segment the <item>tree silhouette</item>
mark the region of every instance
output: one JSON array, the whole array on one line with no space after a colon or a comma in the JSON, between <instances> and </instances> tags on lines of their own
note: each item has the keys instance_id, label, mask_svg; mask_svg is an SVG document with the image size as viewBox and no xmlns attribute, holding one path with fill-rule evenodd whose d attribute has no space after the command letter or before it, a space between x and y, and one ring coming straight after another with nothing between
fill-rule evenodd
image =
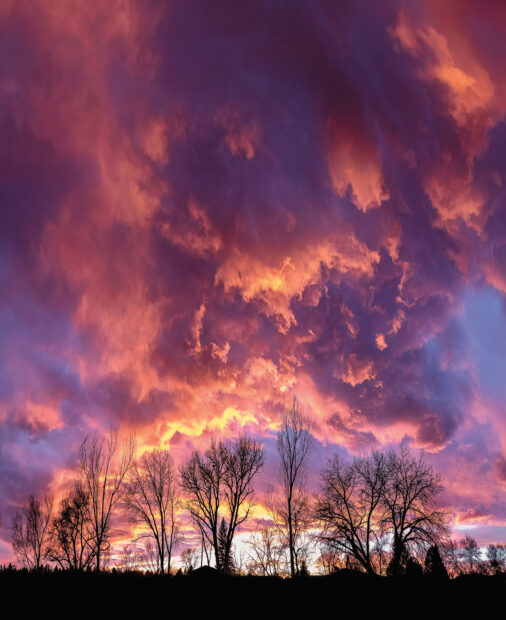
<instances>
[{"instance_id":1,"label":"tree silhouette","mask_svg":"<svg viewBox=\"0 0 506 620\"><path fill-rule=\"evenodd\" d=\"M273 513L276 524L286 531L287 544L289 552L290 572L292 577L298 573L298 539L306 527L309 519L309 508L305 488L305 471L313 440L311 433L312 423L309 417L303 414L295 398L290 408L283 410L281 426L277 434L277 450L280 457L280 470L279 474L282 490L282 502L272 502Z\"/></svg>"},{"instance_id":2,"label":"tree silhouette","mask_svg":"<svg viewBox=\"0 0 506 620\"><path fill-rule=\"evenodd\" d=\"M498 574L503 573L506 562L506 546L498 544L496 545L492 544L487 546L486 553L486 557L489 564L490 570L493 574Z\"/></svg>"},{"instance_id":3,"label":"tree silhouette","mask_svg":"<svg viewBox=\"0 0 506 620\"><path fill-rule=\"evenodd\" d=\"M131 469L127 480L124 503L133 523L144 525L147 529L147 535L153 538L156 546L158 570L162 574L170 571L173 548L179 537L180 528L176 518L176 510L178 506L176 470L171 456L167 450L156 448L150 452L146 452Z\"/></svg>"},{"instance_id":4,"label":"tree silhouette","mask_svg":"<svg viewBox=\"0 0 506 620\"><path fill-rule=\"evenodd\" d=\"M325 545L322 545L322 550L316 561L316 565L320 570L324 574L331 574L335 572L338 568L342 567L343 563L343 554L336 550L331 547L330 548Z\"/></svg>"},{"instance_id":5,"label":"tree silhouette","mask_svg":"<svg viewBox=\"0 0 506 620\"><path fill-rule=\"evenodd\" d=\"M199 555L197 550L193 548L186 548L181 554L181 560L183 567L184 572L188 574L197 568L198 559L198 555Z\"/></svg>"},{"instance_id":6,"label":"tree silhouette","mask_svg":"<svg viewBox=\"0 0 506 620\"><path fill-rule=\"evenodd\" d=\"M390 577L403 576L407 575L407 569L410 559L409 551L403 543L398 542L396 547L393 547L390 559L386 571L386 575Z\"/></svg>"},{"instance_id":7,"label":"tree silhouette","mask_svg":"<svg viewBox=\"0 0 506 620\"><path fill-rule=\"evenodd\" d=\"M437 545L432 545L427 551L425 559L425 573L431 577L444 580L444 579L448 579L448 573L440 554L439 549Z\"/></svg>"},{"instance_id":8,"label":"tree silhouette","mask_svg":"<svg viewBox=\"0 0 506 620\"><path fill-rule=\"evenodd\" d=\"M386 573L393 576L405 572L411 549L432 545L448 533L447 514L437 507L436 498L442 488L440 477L421 458L416 458L403 448L399 453L391 451L387 455L374 450L369 457L356 458L346 464L336 453L329 461L328 465L321 475L322 484L315 503L315 517L321 525L321 530L317 537L325 545L353 557L368 574L376 574L382 562L385 540L391 539L391 558Z\"/></svg>"},{"instance_id":9,"label":"tree silhouette","mask_svg":"<svg viewBox=\"0 0 506 620\"><path fill-rule=\"evenodd\" d=\"M464 538L461 539L459 544L461 561L466 568L466 572L472 574L477 570L481 557L481 551L477 543L476 539L467 534Z\"/></svg>"},{"instance_id":10,"label":"tree silhouette","mask_svg":"<svg viewBox=\"0 0 506 620\"><path fill-rule=\"evenodd\" d=\"M47 558L50 525L53 507L53 497L45 496L43 504L31 494L21 512L17 512L13 519L12 526L12 547L17 558L24 567L37 570L41 568L43 561Z\"/></svg>"},{"instance_id":11,"label":"tree silhouette","mask_svg":"<svg viewBox=\"0 0 506 620\"><path fill-rule=\"evenodd\" d=\"M460 552L459 546L453 539L449 538L440 544L440 550L449 574L453 577L458 576L462 571Z\"/></svg>"},{"instance_id":12,"label":"tree silhouette","mask_svg":"<svg viewBox=\"0 0 506 620\"><path fill-rule=\"evenodd\" d=\"M300 564L300 567L297 574L300 577L305 577L309 576L309 572L305 558L304 560L303 558Z\"/></svg>"},{"instance_id":13,"label":"tree silhouette","mask_svg":"<svg viewBox=\"0 0 506 620\"><path fill-rule=\"evenodd\" d=\"M387 474L386 459L380 452L376 451L366 458L355 459L350 463L344 463L337 453L330 459L326 468L321 475L322 482L320 491L316 497L314 513L321 526L321 530L317 537L325 546L355 558L363 569L369 574L376 574L373 559L373 550L382 528L383 515L381 502L383 497Z\"/></svg>"},{"instance_id":14,"label":"tree silhouette","mask_svg":"<svg viewBox=\"0 0 506 620\"><path fill-rule=\"evenodd\" d=\"M391 565L392 574L396 574L401 563L401 554L412 546L431 545L448 535L448 514L437 506L436 499L443 487L440 475L434 472L432 468L424 462L423 455L416 458L404 447L398 452L392 451L388 454L386 483L382 493L382 506L385 512L383 521L386 531L392 538L393 555Z\"/></svg>"},{"instance_id":15,"label":"tree silhouette","mask_svg":"<svg viewBox=\"0 0 506 620\"><path fill-rule=\"evenodd\" d=\"M236 568L233 555L228 547L228 534L229 528L225 519L226 518L222 518L218 534L218 550L220 561L220 567L222 572L229 574L236 573Z\"/></svg>"},{"instance_id":16,"label":"tree silhouette","mask_svg":"<svg viewBox=\"0 0 506 620\"><path fill-rule=\"evenodd\" d=\"M142 555L136 545L131 543L123 545L123 546L119 555L119 560L117 564L118 569L124 572L129 572L138 570L140 565L142 564Z\"/></svg>"},{"instance_id":17,"label":"tree silhouette","mask_svg":"<svg viewBox=\"0 0 506 620\"><path fill-rule=\"evenodd\" d=\"M250 548L250 561L248 567L249 571L254 574L266 576L274 576L282 574L282 561L283 549L278 539L277 533L277 529L273 527L263 527L260 531L254 532L247 542Z\"/></svg>"},{"instance_id":18,"label":"tree silhouette","mask_svg":"<svg viewBox=\"0 0 506 620\"><path fill-rule=\"evenodd\" d=\"M95 550L95 569L99 572L102 567L104 551L108 548L111 529L111 520L116 508L122 497L124 490L123 481L132 464L135 441L133 436L129 437L122 445L118 463L113 463L118 449L117 432L111 431L107 438L101 438L97 435L87 436L81 444L79 453L81 478L84 487L90 498L88 516L93 534L93 542Z\"/></svg>"},{"instance_id":19,"label":"tree silhouette","mask_svg":"<svg viewBox=\"0 0 506 620\"><path fill-rule=\"evenodd\" d=\"M237 528L247 519L251 508L253 496L253 479L264 464L264 451L259 443L245 436L241 436L235 443L212 441L210 447L203 455L195 451L189 459L180 468L182 486L187 495L186 505L191 517L197 525L200 531L214 551L216 567L219 571L226 571L231 565L231 558L233 538Z\"/></svg>"},{"instance_id":20,"label":"tree silhouette","mask_svg":"<svg viewBox=\"0 0 506 620\"><path fill-rule=\"evenodd\" d=\"M90 496L81 483L77 481L66 496L62 499L60 510L53 520L50 531L50 542L48 556L51 561L56 562L62 569L81 570L90 568L95 558L95 548L93 532L89 518L90 504Z\"/></svg>"},{"instance_id":21,"label":"tree silhouette","mask_svg":"<svg viewBox=\"0 0 506 620\"><path fill-rule=\"evenodd\" d=\"M409 556L406 562L405 567L405 574L407 577L416 578L423 576L423 566L419 563L417 559L412 556Z\"/></svg>"}]
</instances>

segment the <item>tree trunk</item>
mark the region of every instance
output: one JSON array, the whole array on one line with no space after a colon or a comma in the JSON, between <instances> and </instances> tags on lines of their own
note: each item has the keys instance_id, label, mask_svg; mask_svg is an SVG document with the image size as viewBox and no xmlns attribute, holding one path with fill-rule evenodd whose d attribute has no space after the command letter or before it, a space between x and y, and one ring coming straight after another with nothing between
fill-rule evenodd
<instances>
[{"instance_id":1,"label":"tree trunk","mask_svg":"<svg viewBox=\"0 0 506 620\"><path fill-rule=\"evenodd\" d=\"M292 507L291 494L288 499L288 516L289 538L290 564L291 574L292 579L295 575L295 566L294 551L293 534L292 511Z\"/></svg>"}]
</instances>

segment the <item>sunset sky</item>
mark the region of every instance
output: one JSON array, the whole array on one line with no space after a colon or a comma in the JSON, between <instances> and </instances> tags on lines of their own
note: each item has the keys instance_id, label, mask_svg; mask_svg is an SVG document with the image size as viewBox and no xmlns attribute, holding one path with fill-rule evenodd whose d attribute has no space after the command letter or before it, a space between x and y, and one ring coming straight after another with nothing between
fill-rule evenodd
<instances>
[{"instance_id":1,"label":"sunset sky","mask_svg":"<svg viewBox=\"0 0 506 620\"><path fill-rule=\"evenodd\" d=\"M9 541L11 517L30 492L58 494L75 472L78 446L86 433L136 430L139 452L162 443L179 460L214 437L234 438L244 430L263 440L268 460L257 482L257 499L276 478L275 432L282 408L295 396L317 422L308 482L312 489L328 454L336 448L352 456L403 442L424 454L445 479L444 504L452 510L457 537L469 532L482 544L506 541L506 4L501 0L300 0L180 1L0 0L0 513L0 563L12 559Z\"/></svg>"}]
</instances>

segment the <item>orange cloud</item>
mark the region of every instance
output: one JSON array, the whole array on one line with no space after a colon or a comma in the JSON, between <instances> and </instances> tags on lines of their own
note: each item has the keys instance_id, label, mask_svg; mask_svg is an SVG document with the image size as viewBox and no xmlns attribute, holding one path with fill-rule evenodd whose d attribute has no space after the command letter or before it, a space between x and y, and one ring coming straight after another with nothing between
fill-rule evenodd
<instances>
[{"instance_id":1,"label":"orange cloud","mask_svg":"<svg viewBox=\"0 0 506 620\"><path fill-rule=\"evenodd\" d=\"M354 278L364 277L372 274L380 256L355 238L351 231L343 232L327 240L295 251L276 265L271 265L258 258L236 252L220 266L216 274L215 282L223 284L225 291L239 290L245 301L260 300L264 305L266 314L281 318L280 331L285 332L296 322L290 307L291 300L302 295L306 289L319 281L322 265L335 270L339 274L346 274Z\"/></svg>"},{"instance_id":2,"label":"orange cloud","mask_svg":"<svg viewBox=\"0 0 506 620\"><path fill-rule=\"evenodd\" d=\"M371 144L361 140L360 136L350 136L344 135L337 129L335 121L331 120L328 125L331 136L331 146L329 150L328 160L329 172L333 187L337 194L342 197L346 197L350 191L351 198L358 208L364 212L372 208L378 207L382 201L388 199L389 193L384 182L380 159L376 147Z\"/></svg>"}]
</instances>

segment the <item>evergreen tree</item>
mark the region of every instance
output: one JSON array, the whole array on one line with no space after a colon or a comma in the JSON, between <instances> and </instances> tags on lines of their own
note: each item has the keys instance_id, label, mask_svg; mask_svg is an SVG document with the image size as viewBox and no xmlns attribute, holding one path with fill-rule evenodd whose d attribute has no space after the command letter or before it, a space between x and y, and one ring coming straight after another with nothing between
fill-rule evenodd
<instances>
[{"instance_id":1,"label":"evergreen tree","mask_svg":"<svg viewBox=\"0 0 506 620\"><path fill-rule=\"evenodd\" d=\"M386 571L387 576L392 577L404 575L406 574L406 568L409 558L409 554L405 546L402 542L394 543L392 556Z\"/></svg>"},{"instance_id":2,"label":"evergreen tree","mask_svg":"<svg viewBox=\"0 0 506 620\"><path fill-rule=\"evenodd\" d=\"M299 568L298 575L300 577L305 577L309 576L309 572L307 566L306 561L303 559L301 563L300 570Z\"/></svg>"},{"instance_id":3,"label":"evergreen tree","mask_svg":"<svg viewBox=\"0 0 506 620\"><path fill-rule=\"evenodd\" d=\"M414 557L410 556L406 561L405 572L406 577L421 577L423 574L423 570L422 566Z\"/></svg>"},{"instance_id":4,"label":"evergreen tree","mask_svg":"<svg viewBox=\"0 0 506 620\"><path fill-rule=\"evenodd\" d=\"M448 579L448 573L440 554L438 546L434 545L429 548L426 555L425 562L425 572L426 574L439 579Z\"/></svg>"},{"instance_id":5,"label":"evergreen tree","mask_svg":"<svg viewBox=\"0 0 506 620\"><path fill-rule=\"evenodd\" d=\"M227 521L223 518L221 521L220 527L218 533L218 550L220 561L221 573L230 574L236 572L235 564L232 555L232 551L229 545Z\"/></svg>"}]
</instances>

